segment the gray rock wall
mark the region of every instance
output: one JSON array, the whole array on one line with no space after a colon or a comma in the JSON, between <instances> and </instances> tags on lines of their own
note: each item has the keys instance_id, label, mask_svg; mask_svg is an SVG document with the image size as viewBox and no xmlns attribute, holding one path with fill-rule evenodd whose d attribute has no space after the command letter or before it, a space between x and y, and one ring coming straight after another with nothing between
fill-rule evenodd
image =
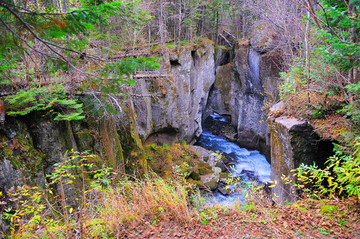
<instances>
[{"instance_id":1,"label":"gray rock wall","mask_svg":"<svg viewBox=\"0 0 360 239\"><path fill-rule=\"evenodd\" d=\"M215 112L219 114L231 116L232 124L237 128L238 134L237 141L240 145L248 148L259 149L269 157L270 150L269 147L270 143L269 134L266 122L266 112L264 112L264 105L269 101L277 100L278 96L278 89L277 89L279 69L276 67L274 59L271 55L262 55L253 48L247 43L243 43L232 49L233 53L229 54L235 56L227 64L217 66L216 71L215 84L211 89L203 120L211 113Z\"/></svg>"},{"instance_id":2,"label":"gray rock wall","mask_svg":"<svg viewBox=\"0 0 360 239\"><path fill-rule=\"evenodd\" d=\"M202 117L210 89L215 80L214 69L215 69L214 54L214 48L211 42L203 42L198 48L183 48L179 54L171 53L165 53L162 57L161 67L160 72L164 72L168 74L167 78L158 79L154 78L148 79L140 79L134 91L141 95L146 95L157 94L154 98L144 97L133 98L138 121L139 133L144 140L149 142L168 143L175 141L184 140L189 143L194 143L202 132Z\"/></svg>"},{"instance_id":3,"label":"gray rock wall","mask_svg":"<svg viewBox=\"0 0 360 239\"><path fill-rule=\"evenodd\" d=\"M293 172L290 171L297 168L303 163L307 165L312 165L314 162L321 167L332 153L332 149L333 147L331 142L322 140L316 133L312 127L306 121L302 121L294 118L280 115L281 111L275 106L271 112L272 117L268 118L268 122L270 131L271 157L271 181L277 181L276 186L272 188L272 192L279 203L290 202L296 201L297 195L295 189L291 186L294 181ZM287 178L285 181L283 177ZM292 182L290 184L286 182Z\"/></svg>"},{"instance_id":4,"label":"gray rock wall","mask_svg":"<svg viewBox=\"0 0 360 239\"><path fill-rule=\"evenodd\" d=\"M108 161L108 165L124 170L135 162L125 162L123 154L145 142L170 143L176 141L184 140L189 143L194 143L202 132L202 122L212 112L231 116L232 123L237 129L239 143L250 148L259 148L266 153L269 143L268 130L264 118L262 107L267 98L266 92L269 91L275 98L277 94L276 87L276 71L270 63L272 59L259 54L247 44L238 45L232 52L219 46L215 57L213 42L205 40L196 47L183 47L179 53L169 52L162 54L160 73L166 77L151 77L137 79L136 86L129 90L130 96L127 105L128 110L124 110L116 117L89 118L80 122L54 122L48 117L44 117L39 113L32 114L27 117L9 118L0 127L1 147L5 149L12 148L6 154L0 152L0 188L8 187L10 175L16 178L20 178L18 173L22 166L37 165L35 179L44 184L46 175L52 172L53 164L61 160L66 150L87 151L101 156ZM17 155L21 155L18 164L8 159ZM8 146L17 140L22 142L14 148ZM27 149L22 150L22 143L26 141ZM33 162L35 158L43 162ZM31 149L32 154L25 153ZM133 136L139 134L141 138ZM17 153L18 148L21 154Z\"/></svg>"},{"instance_id":5,"label":"gray rock wall","mask_svg":"<svg viewBox=\"0 0 360 239\"><path fill-rule=\"evenodd\" d=\"M61 122L53 121L51 117L38 112L22 117L8 117L4 124L0 126L0 190L6 192L13 186L20 185L24 182L37 185L44 188L47 180L46 176L54 172L54 164L63 161L66 152L72 150L82 152L86 151L91 154L99 155L104 161L98 163L100 167L104 163L111 167L120 171L124 171L124 163L123 151L120 140L125 144L126 141L123 127L129 123L123 115L116 118L110 118L104 117L100 119L89 118L83 121L65 122ZM69 199L75 198L74 190L66 190ZM131 141L126 143L130 145Z\"/></svg>"},{"instance_id":6,"label":"gray rock wall","mask_svg":"<svg viewBox=\"0 0 360 239\"><path fill-rule=\"evenodd\" d=\"M209 91L215 79L214 70L214 48L211 42L204 41L196 48L183 48L179 54L165 53L162 58L160 71L168 75L168 78L156 78L138 79L136 87L130 92L132 96L124 104L124 109L115 117L108 117L101 114L97 117L89 117L83 121L65 122L59 122L53 121L51 116L38 112L32 113L24 117L8 117L4 123L0 125L0 190L7 191L10 187L21 183L22 178L28 178L39 186L44 186L46 182L45 175L53 173L55 163L62 161L66 151L73 149L80 152L86 151L100 156L106 164L121 171L127 169L134 170L135 165L141 163L131 161L131 155L125 155L133 149L141 146L145 140L151 140L168 143L181 140L193 143L202 132L201 119L207 100Z\"/></svg>"}]
</instances>

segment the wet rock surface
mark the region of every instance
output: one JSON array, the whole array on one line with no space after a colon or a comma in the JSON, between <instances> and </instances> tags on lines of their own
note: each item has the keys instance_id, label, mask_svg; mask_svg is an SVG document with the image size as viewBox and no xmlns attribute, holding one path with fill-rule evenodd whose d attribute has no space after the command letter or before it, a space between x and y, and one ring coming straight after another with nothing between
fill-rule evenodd
<instances>
[{"instance_id":1,"label":"wet rock surface","mask_svg":"<svg viewBox=\"0 0 360 239\"><path fill-rule=\"evenodd\" d=\"M279 61L275 55L269 54L262 55L263 51L256 47L251 46L246 42L236 46L232 53L229 63L222 65L216 65L216 73L215 82L210 91L208 100L203 117L203 122L213 112L223 115L229 115L231 119L231 125L236 127L236 133L222 134L232 141L236 140L241 146L251 149L255 149L259 150L270 158L270 142L269 133L266 122L266 114L263 110L264 103L272 102L278 99L278 91L277 87L279 74L279 70L276 64ZM218 134L215 128L214 134Z\"/></svg>"}]
</instances>

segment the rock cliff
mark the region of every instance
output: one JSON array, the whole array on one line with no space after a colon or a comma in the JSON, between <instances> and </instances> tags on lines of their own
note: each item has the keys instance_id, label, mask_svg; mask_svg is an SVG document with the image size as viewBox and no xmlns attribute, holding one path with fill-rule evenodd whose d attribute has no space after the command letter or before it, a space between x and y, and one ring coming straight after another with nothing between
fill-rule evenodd
<instances>
[{"instance_id":1,"label":"rock cliff","mask_svg":"<svg viewBox=\"0 0 360 239\"><path fill-rule=\"evenodd\" d=\"M213 43L209 41L204 40L200 45L194 48L182 48L180 53L163 53L160 71L168 74L167 78L160 79L152 78L139 80L136 87L135 92L141 95L146 95L157 94L157 96L150 99L145 97L133 98L137 117L137 121L139 133L144 140L150 142L167 143L175 141L184 140L188 143L194 143L202 132L202 116L207 100L210 89L215 80L214 70L215 68Z\"/></svg>"},{"instance_id":2,"label":"rock cliff","mask_svg":"<svg viewBox=\"0 0 360 239\"><path fill-rule=\"evenodd\" d=\"M0 190L6 192L10 187L21 183L21 178L28 178L39 186L44 186L46 181L45 175L50 174L54 168L54 164L62 160L66 151L73 149L80 152L87 151L92 154L99 155L105 163L121 172L133 172L138 167L146 168L145 156L140 152L144 141L153 141L161 143L184 140L189 143L193 143L202 132L201 120L208 96L209 90L215 79L214 70L214 48L212 42L204 40L196 47L183 47L180 53L163 53L160 71L166 74L168 78L141 78L137 80L137 85L129 91L131 96L123 103L123 110L114 117L106 116L102 114L89 116L83 121L61 122L53 121L52 117L46 112L31 113L24 117L7 117L5 122L0 125ZM134 148L137 152L132 155L129 154Z\"/></svg>"},{"instance_id":3,"label":"rock cliff","mask_svg":"<svg viewBox=\"0 0 360 239\"><path fill-rule=\"evenodd\" d=\"M272 188L272 192L280 203L296 201L297 195L295 190L289 182L294 182L293 172L290 171L298 167L302 164L312 165L314 162L321 167L332 153L332 146L331 142L322 140L316 133L312 127L305 121L286 116L281 116L281 103L280 103L272 107L270 114L272 115L268 120L270 132L271 156L271 180L277 182L275 187Z\"/></svg>"},{"instance_id":4,"label":"rock cliff","mask_svg":"<svg viewBox=\"0 0 360 239\"><path fill-rule=\"evenodd\" d=\"M104 117L100 119L96 119L90 117L83 121L63 122L59 122L53 121L51 117L41 114L45 112L30 113L25 117L8 117L4 124L0 126L0 190L6 193L11 186L22 184L23 180L41 187L44 187L47 180L46 176L52 173L54 169L54 164L62 161L66 152L72 150L82 152L88 152L100 156L103 162L93 162L99 166L104 163L117 170L124 172L125 163L123 154L123 150L120 141L125 145L126 140L133 142L132 138L125 139L129 132L124 128L129 122L124 114L120 114L115 118ZM70 199L74 196L69 190ZM132 143L127 144L128 148Z\"/></svg>"},{"instance_id":5,"label":"rock cliff","mask_svg":"<svg viewBox=\"0 0 360 239\"><path fill-rule=\"evenodd\" d=\"M263 108L264 104L269 101L275 101L278 97L278 91L277 87L279 70L276 66L272 55L262 55L251 47L248 42L242 42L233 49L229 55L234 57L228 61L222 61L216 69L216 73L215 84L211 89L203 119L204 120L212 111L222 115L230 115L232 124L236 127L238 132L237 141L240 145L249 148L258 149L269 156L270 149L269 148L270 143L266 121L266 114Z\"/></svg>"}]
</instances>

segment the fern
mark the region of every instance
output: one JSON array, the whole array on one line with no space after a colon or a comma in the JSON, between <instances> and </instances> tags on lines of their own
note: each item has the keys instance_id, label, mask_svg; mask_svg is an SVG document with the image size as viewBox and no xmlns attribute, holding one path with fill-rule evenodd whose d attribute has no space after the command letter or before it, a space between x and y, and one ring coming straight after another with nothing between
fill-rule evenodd
<instances>
[{"instance_id":1,"label":"fern","mask_svg":"<svg viewBox=\"0 0 360 239\"><path fill-rule=\"evenodd\" d=\"M83 113L82 104L74 99L69 99L65 92L64 84L58 84L56 85L50 85L46 87L36 88L32 88L28 91L21 90L14 95L8 96L5 99L9 106L7 113L9 115L26 115L34 111L40 111L52 109L64 109L69 112L65 114L61 114L55 111L56 116L54 120L80 120L84 118Z\"/></svg>"}]
</instances>

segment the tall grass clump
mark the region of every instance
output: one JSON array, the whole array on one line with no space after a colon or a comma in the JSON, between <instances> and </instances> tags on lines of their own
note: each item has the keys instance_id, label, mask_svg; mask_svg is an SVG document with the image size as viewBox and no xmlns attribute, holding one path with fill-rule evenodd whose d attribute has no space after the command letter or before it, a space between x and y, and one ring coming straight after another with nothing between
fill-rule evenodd
<instances>
[{"instance_id":1,"label":"tall grass clump","mask_svg":"<svg viewBox=\"0 0 360 239\"><path fill-rule=\"evenodd\" d=\"M181 223L189 221L191 217L189 207L189 200L187 191L183 185L178 182L172 181L166 181L156 175L142 180L134 180L136 181L124 180L120 181L117 186L110 189L103 195L101 216L106 222L108 228L115 228L119 226L119 223L125 226L129 225L133 226L146 220L150 220L153 223L164 220L175 220Z\"/></svg>"}]
</instances>

